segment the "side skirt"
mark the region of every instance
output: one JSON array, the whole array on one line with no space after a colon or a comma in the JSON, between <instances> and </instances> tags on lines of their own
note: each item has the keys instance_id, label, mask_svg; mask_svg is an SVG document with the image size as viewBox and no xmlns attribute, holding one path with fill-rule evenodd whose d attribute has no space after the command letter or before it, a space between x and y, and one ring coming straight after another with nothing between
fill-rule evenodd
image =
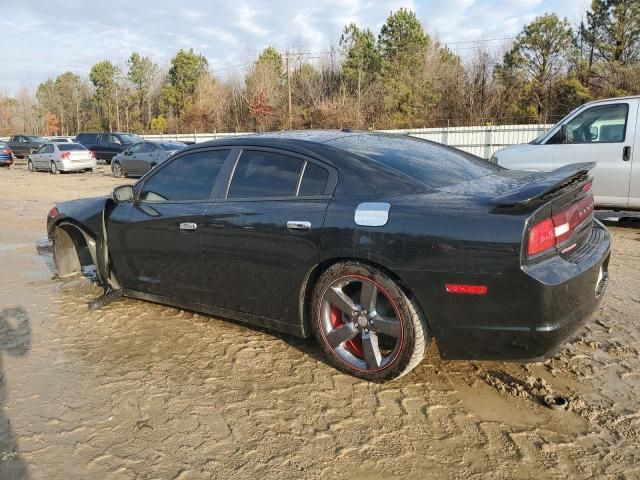
<instances>
[{"instance_id":1,"label":"side skirt","mask_svg":"<svg viewBox=\"0 0 640 480\"><path fill-rule=\"evenodd\" d=\"M127 297L138 299L198 312L209 314L215 316L227 318L236 321L265 328L299 337L305 337L302 325L296 325L264 317L227 309L191 302L183 301L170 297L134 290L124 289L122 294Z\"/></svg>"}]
</instances>

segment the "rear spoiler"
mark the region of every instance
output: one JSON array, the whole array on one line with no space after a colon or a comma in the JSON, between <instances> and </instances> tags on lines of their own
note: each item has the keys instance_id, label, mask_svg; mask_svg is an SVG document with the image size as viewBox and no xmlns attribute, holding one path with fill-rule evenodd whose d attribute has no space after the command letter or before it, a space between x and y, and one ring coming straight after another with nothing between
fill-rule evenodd
<instances>
[{"instance_id":1,"label":"rear spoiler","mask_svg":"<svg viewBox=\"0 0 640 480\"><path fill-rule=\"evenodd\" d=\"M498 207L509 207L524 206L536 200L541 200L545 197L555 192L587 179L590 171L596 166L596 162L587 162L566 165L550 172L545 173L541 173L530 181L520 186L504 195L492 199L492 204Z\"/></svg>"}]
</instances>

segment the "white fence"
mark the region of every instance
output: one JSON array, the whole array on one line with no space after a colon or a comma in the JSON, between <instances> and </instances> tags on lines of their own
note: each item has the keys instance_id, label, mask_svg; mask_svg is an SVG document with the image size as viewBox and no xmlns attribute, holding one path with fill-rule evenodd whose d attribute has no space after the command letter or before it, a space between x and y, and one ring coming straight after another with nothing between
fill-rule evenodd
<instances>
[{"instance_id":1,"label":"white fence","mask_svg":"<svg viewBox=\"0 0 640 480\"><path fill-rule=\"evenodd\" d=\"M387 133L405 134L433 141L458 148L486 159L490 158L495 151L509 145L527 143L536 138L549 129L552 125L542 124L526 125L480 126L408 129L398 130L380 130ZM169 140L201 142L223 137L245 135L249 133L221 133L144 135L145 139L158 140Z\"/></svg>"},{"instance_id":2,"label":"white fence","mask_svg":"<svg viewBox=\"0 0 640 480\"><path fill-rule=\"evenodd\" d=\"M433 141L452 146L487 159L497 150L508 145L527 143L539 136L551 127L551 125L541 124L522 125L482 126L409 129L399 130L384 130L380 132L391 133L401 133ZM147 139L153 140L202 142L224 137L246 135L251 132L241 133L204 133L182 134L142 135Z\"/></svg>"}]
</instances>

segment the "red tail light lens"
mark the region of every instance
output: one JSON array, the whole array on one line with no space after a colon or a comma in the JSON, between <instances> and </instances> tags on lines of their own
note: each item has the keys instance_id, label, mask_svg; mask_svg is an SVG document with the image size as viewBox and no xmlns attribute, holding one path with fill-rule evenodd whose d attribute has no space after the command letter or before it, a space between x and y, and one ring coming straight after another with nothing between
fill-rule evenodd
<instances>
[{"instance_id":1,"label":"red tail light lens","mask_svg":"<svg viewBox=\"0 0 640 480\"><path fill-rule=\"evenodd\" d=\"M529 257L542 253L551 249L570 238L574 231L586 221L590 218L594 210L593 194L591 192L579 201L571 205L564 210L534 225L529 232L528 253Z\"/></svg>"},{"instance_id":2,"label":"red tail light lens","mask_svg":"<svg viewBox=\"0 0 640 480\"><path fill-rule=\"evenodd\" d=\"M3 149L3 153L6 154L10 154L13 152L9 149Z\"/></svg>"},{"instance_id":3,"label":"red tail light lens","mask_svg":"<svg viewBox=\"0 0 640 480\"><path fill-rule=\"evenodd\" d=\"M70 158L70 152L66 151L68 152L63 152L60 157L61 157L62 160L65 160Z\"/></svg>"},{"instance_id":4,"label":"red tail light lens","mask_svg":"<svg viewBox=\"0 0 640 480\"><path fill-rule=\"evenodd\" d=\"M94 151L89 151L89 157L92 158L96 158L96 155Z\"/></svg>"},{"instance_id":5,"label":"red tail light lens","mask_svg":"<svg viewBox=\"0 0 640 480\"><path fill-rule=\"evenodd\" d=\"M59 214L59 210L55 207L53 207L49 212L49 217L54 218L58 216Z\"/></svg>"},{"instance_id":6,"label":"red tail light lens","mask_svg":"<svg viewBox=\"0 0 640 480\"><path fill-rule=\"evenodd\" d=\"M532 256L550 249L554 247L556 243L555 240L554 225L552 219L549 218L533 226L529 234L528 255Z\"/></svg>"}]
</instances>

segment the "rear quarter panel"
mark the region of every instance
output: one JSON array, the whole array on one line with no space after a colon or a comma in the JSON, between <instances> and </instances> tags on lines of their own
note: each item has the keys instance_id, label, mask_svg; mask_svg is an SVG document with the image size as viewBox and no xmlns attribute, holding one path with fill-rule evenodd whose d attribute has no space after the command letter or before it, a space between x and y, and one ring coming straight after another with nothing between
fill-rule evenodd
<instances>
[{"instance_id":1,"label":"rear quarter panel","mask_svg":"<svg viewBox=\"0 0 640 480\"><path fill-rule=\"evenodd\" d=\"M364 227L356 225L354 220L355 210L359 203L366 200L356 198L333 201L327 210L321 255L321 260L336 258L356 259L377 264L392 272L418 301L435 333L451 321L450 296L445 290L445 283L487 283L492 280L498 282L520 271L520 252L526 216L494 214L489 211L489 207L471 199L451 199L437 193L375 200L391 202L388 224L382 227Z\"/></svg>"}]
</instances>

